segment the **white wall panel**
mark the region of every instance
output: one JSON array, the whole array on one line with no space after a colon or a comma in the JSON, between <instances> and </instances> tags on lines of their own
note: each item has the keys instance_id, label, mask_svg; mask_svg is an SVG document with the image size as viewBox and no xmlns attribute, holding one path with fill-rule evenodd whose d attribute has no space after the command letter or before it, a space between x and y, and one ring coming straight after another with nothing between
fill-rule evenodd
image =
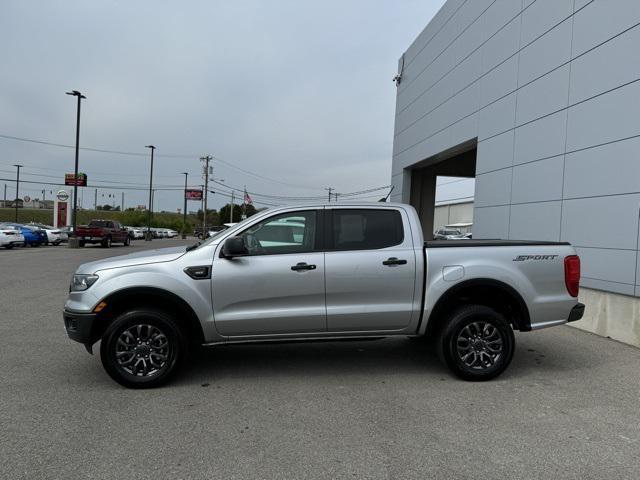
<instances>
[{"instance_id":1,"label":"white wall panel","mask_svg":"<svg viewBox=\"0 0 640 480\"><path fill-rule=\"evenodd\" d=\"M476 163L476 173L479 174L512 166L513 160L514 136L514 129L478 143Z\"/></svg>"},{"instance_id":2,"label":"white wall panel","mask_svg":"<svg viewBox=\"0 0 640 480\"><path fill-rule=\"evenodd\" d=\"M527 8L522 15L522 46L526 45L533 41L554 26L573 14L573 0L537 0Z\"/></svg>"},{"instance_id":3,"label":"white wall panel","mask_svg":"<svg viewBox=\"0 0 640 480\"><path fill-rule=\"evenodd\" d=\"M563 174L563 156L558 156L547 159L521 165L514 167L513 172L513 176L511 202L516 203L533 202L553 200L558 200L562 199Z\"/></svg>"},{"instance_id":4,"label":"white wall panel","mask_svg":"<svg viewBox=\"0 0 640 480\"><path fill-rule=\"evenodd\" d=\"M515 145L514 164L519 164L554 156L561 154L565 151L566 131L566 121L567 111L562 111L524 125L515 129Z\"/></svg>"},{"instance_id":5,"label":"white wall panel","mask_svg":"<svg viewBox=\"0 0 640 480\"><path fill-rule=\"evenodd\" d=\"M635 58L629 56L631 52L637 52L640 45L640 26L629 31L574 60L572 64L570 91L570 104L574 104L637 79L640 78L640 54L636 54Z\"/></svg>"},{"instance_id":6,"label":"white wall panel","mask_svg":"<svg viewBox=\"0 0 640 480\"><path fill-rule=\"evenodd\" d=\"M640 109L640 81L626 86L576 105L570 108L567 127L567 150L571 151L634 136L640 134L640 124L638 120Z\"/></svg>"},{"instance_id":7,"label":"white wall panel","mask_svg":"<svg viewBox=\"0 0 640 480\"><path fill-rule=\"evenodd\" d=\"M609 39L636 24L640 18L640 2L636 0L595 0L574 15L573 55L577 56Z\"/></svg>"},{"instance_id":8,"label":"white wall panel","mask_svg":"<svg viewBox=\"0 0 640 480\"><path fill-rule=\"evenodd\" d=\"M638 238L638 220L640 209L640 195L621 195L568 200L564 200L563 211L562 234L563 239L577 246L636 250Z\"/></svg>"},{"instance_id":9,"label":"white wall panel","mask_svg":"<svg viewBox=\"0 0 640 480\"><path fill-rule=\"evenodd\" d=\"M507 239L509 226L509 206L478 208L477 205L474 211L474 220L473 235L475 239Z\"/></svg>"},{"instance_id":10,"label":"white wall panel","mask_svg":"<svg viewBox=\"0 0 640 480\"><path fill-rule=\"evenodd\" d=\"M569 66L567 65L550 73L523 87L518 90L517 111L516 123L519 125L551 113L563 108L566 108L568 99L569 77Z\"/></svg>"},{"instance_id":11,"label":"white wall panel","mask_svg":"<svg viewBox=\"0 0 640 480\"><path fill-rule=\"evenodd\" d=\"M481 109L480 113L479 134L478 133L479 140L501 133L513 128L515 121L516 99L516 92L503 98L492 104Z\"/></svg>"},{"instance_id":12,"label":"white wall panel","mask_svg":"<svg viewBox=\"0 0 640 480\"><path fill-rule=\"evenodd\" d=\"M617 142L568 154L565 161L564 198L607 195L626 193L640 193L640 137L628 140Z\"/></svg>"},{"instance_id":13,"label":"white wall panel","mask_svg":"<svg viewBox=\"0 0 640 480\"><path fill-rule=\"evenodd\" d=\"M517 53L519 48L520 34L520 18L516 18L499 31L481 47L482 57L482 73L488 72L507 59Z\"/></svg>"},{"instance_id":14,"label":"white wall panel","mask_svg":"<svg viewBox=\"0 0 640 480\"><path fill-rule=\"evenodd\" d=\"M517 240L532 240L555 241L559 241L560 230L561 202L550 202L516 205L511 205L509 238Z\"/></svg>"},{"instance_id":15,"label":"white wall panel","mask_svg":"<svg viewBox=\"0 0 640 480\"><path fill-rule=\"evenodd\" d=\"M475 204L479 207L493 206L509 204L511 185L511 177L512 175L511 168L504 169L476 176L476 184L475 191L476 199Z\"/></svg>"},{"instance_id":16,"label":"white wall panel","mask_svg":"<svg viewBox=\"0 0 640 480\"><path fill-rule=\"evenodd\" d=\"M538 40L523 48L520 54L518 85L521 86L526 84L546 73L568 62L571 57L571 44L572 26L570 18L554 28Z\"/></svg>"}]
</instances>

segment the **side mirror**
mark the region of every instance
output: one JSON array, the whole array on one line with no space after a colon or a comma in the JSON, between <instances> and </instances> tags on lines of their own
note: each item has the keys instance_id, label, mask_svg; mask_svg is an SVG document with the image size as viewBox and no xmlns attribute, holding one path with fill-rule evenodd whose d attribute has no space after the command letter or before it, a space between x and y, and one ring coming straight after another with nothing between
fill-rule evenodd
<instances>
[{"instance_id":1,"label":"side mirror","mask_svg":"<svg viewBox=\"0 0 640 480\"><path fill-rule=\"evenodd\" d=\"M235 236L227 239L222 247L222 255L226 258L231 258L239 256L247 255L248 251L244 241L244 238L240 236Z\"/></svg>"}]
</instances>

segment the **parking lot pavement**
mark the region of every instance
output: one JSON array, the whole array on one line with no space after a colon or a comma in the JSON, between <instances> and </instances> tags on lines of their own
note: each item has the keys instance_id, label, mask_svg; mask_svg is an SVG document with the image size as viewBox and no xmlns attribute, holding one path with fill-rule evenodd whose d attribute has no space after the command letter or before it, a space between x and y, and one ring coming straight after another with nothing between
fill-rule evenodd
<instances>
[{"instance_id":1,"label":"parking lot pavement","mask_svg":"<svg viewBox=\"0 0 640 480\"><path fill-rule=\"evenodd\" d=\"M517 336L518 346L513 364L501 378L487 383L468 383L453 378L422 343L401 339L373 341L219 347L198 352L179 378L165 388L143 391L126 390L111 381L103 371L98 357L88 355L82 346L67 339L60 316L71 273L83 262L143 249L192 243L175 240L136 241L132 247L70 249L62 247L0 251L0 443L2 479L109 478L206 479L285 478L383 478L509 479L553 478L590 479L639 478L640 462L640 350L565 326Z\"/></svg>"}]
</instances>

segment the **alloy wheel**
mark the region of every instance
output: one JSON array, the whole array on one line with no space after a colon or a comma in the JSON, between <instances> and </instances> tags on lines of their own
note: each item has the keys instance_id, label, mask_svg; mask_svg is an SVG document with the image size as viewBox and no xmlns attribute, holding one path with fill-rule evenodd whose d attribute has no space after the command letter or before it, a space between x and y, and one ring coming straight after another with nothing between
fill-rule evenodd
<instances>
[{"instance_id":1,"label":"alloy wheel","mask_svg":"<svg viewBox=\"0 0 640 480\"><path fill-rule=\"evenodd\" d=\"M169 340L165 333L156 326L147 324L136 324L124 330L119 336L116 342L115 351L116 363L118 367L128 374L139 377L147 377L154 376L164 368L167 364L171 347Z\"/></svg>"},{"instance_id":2,"label":"alloy wheel","mask_svg":"<svg viewBox=\"0 0 640 480\"><path fill-rule=\"evenodd\" d=\"M478 321L466 325L459 333L456 340L456 348L459 359L466 367L476 370L484 370L493 367L500 359L503 354L504 344L504 339L498 328L489 322L483 321Z\"/></svg>"}]
</instances>

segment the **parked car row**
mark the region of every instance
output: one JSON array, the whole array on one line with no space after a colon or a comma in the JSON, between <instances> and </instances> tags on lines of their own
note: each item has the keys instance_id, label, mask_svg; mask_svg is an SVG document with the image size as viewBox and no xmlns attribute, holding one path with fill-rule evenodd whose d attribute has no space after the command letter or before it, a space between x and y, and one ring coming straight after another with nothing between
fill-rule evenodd
<instances>
[{"instance_id":1,"label":"parked car row","mask_svg":"<svg viewBox=\"0 0 640 480\"><path fill-rule=\"evenodd\" d=\"M0 222L0 248L10 249L14 247L19 247L27 246L38 247L42 245L59 245L67 242L73 231L72 227L55 228L51 226L37 223L22 224L11 222ZM121 243L127 247L131 240L145 238L147 229L143 227L122 226L119 222L110 220L93 220L87 225L78 225L76 229L80 247L90 244L99 244L107 249L114 243ZM174 238L179 235L175 230L162 228L151 228L152 238Z\"/></svg>"},{"instance_id":2,"label":"parked car row","mask_svg":"<svg viewBox=\"0 0 640 480\"><path fill-rule=\"evenodd\" d=\"M0 246L9 249L19 246L25 246L38 247L42 245L59 245L64 242L68 242L68 232L62 229L57 229L51 226L33 223L25 224L6 222L0 224Z\"/></svg>"},{"instance_id":3,"label":"parked car row","mask_svg":"<svg viewBox=\"0 0 640 480\"><path fill-rule=\"evenodd\" d=\"M152 227L150 230L153 238L174 238L179 235L177 231L171 229L161 228L156 228ZM147 231L147 227L137 227L125 226L124 228L128 231L131 239L144 239Z\"/></svg>"}]
</instances>

